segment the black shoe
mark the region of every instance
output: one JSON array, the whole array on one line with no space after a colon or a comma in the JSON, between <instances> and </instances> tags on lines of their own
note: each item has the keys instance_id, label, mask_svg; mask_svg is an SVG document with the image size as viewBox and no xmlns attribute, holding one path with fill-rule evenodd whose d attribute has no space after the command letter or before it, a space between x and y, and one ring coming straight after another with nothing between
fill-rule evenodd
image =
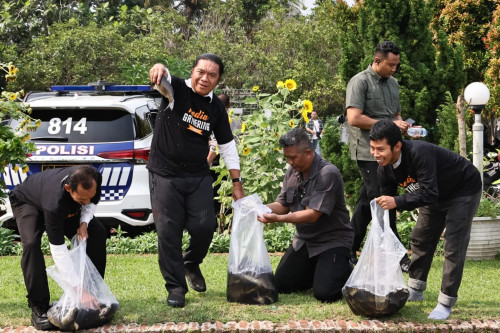
<instances>
[{"instance_id":1,"label":"black shoe","mask_svg":"<svg viewBox=\"0 0 500 333\"><path fill-rule=\"evenodd\" d=\"M350 261L353 265L357 264L358 261L356 251L351 251L350 254Z\"/></svg>"},{"instance_id":2,"label":"black shoe","mask_svg":"<svg viewBox=\"0 0 500 333\"><path fill-rule=\"evenodd\" d=\"M183 308L185 305L185 296L182 292L172 291L168 293L167 302L168 305L175 308L177 307L179 308Z\"/></svg>"},{"instance_id":3,"label":"black shoe","mask_svg":"<svg viewBox=\"0 0 500 333\"><path fill-rule=\"evenodd\" d=\"M206 285L205 280L202 274L198 264L185 264L185 273L187 280L188 284L190 285L192 289L198 292L205 292L206 290Z\"/></svg>"},{"instance_id":4,"label":"black shoe","mask_svg":"<svg viewBox=\"0 0 500 333\"><path fill-rule=\"evenodd\" d=\"M400 264L401 269L404 273L408 273L409 272L409 268L411 263L411 259L406 255L401 259Z\"/></svg>"},{"instance_id":5,"label":"black shoe","mask_svg":"<svg viewBox=\"0 0 500 333\"><path fill-rule=\"evenodd\" d=\"M34 306L32 306L31 321L32 326L33 326L38 330L52 330L57 328L48 320L47 314L47 310L40 307Z\"/></svg>"}]
</instances>

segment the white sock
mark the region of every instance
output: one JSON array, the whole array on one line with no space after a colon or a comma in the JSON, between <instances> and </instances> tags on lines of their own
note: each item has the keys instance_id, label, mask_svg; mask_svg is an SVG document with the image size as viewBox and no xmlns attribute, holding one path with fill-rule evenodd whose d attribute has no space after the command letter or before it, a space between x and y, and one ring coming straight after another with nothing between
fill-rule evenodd
<instances>
[{"instance_id":1,"label":"white sock","mask_svg":"<svg viewBox=\"0 0 500 333\"><path fill-rule=\"evenodd\" d=\"M409 294L408 301L424 301L423 290L420 290L409 287Z\"/></svg>"},{"instance_id":2,"label":"white sock","mask_svg":"<svg viewBox=\"0 0 500 333\"><path fill-rule=\"evenodd\" d=\"M452 312L452 308L444 305L440 303L438 303L434 310L429 314L428 319L444 320L448 318Z\"/></svg>"}]
</instances>

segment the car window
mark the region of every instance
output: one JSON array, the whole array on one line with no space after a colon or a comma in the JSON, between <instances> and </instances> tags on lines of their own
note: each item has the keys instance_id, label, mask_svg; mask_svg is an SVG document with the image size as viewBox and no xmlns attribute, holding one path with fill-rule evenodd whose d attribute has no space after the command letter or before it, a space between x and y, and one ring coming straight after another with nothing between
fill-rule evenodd
<instances>
[{"instance_id":1,"label":"car window","mask_svg":"<svg viewBox=\"0 0 500 333\"><path fill-rule=\"evenodd\" d=\"M73 143L104 142L112 142L133 141L135 136L132 116L128 111L116 109L33 109L31 116L34 119L40 119L42 123L40 127L35 131L31 133L31 141L40 142L69 142ZM14 127L18 126L14 120L10 127Z\"/></svg>"},{"instance_id":2,"label":"car window","mask_svg":"<svg viewBox=\"0 0 500 333\"><path fill-rule=\"evenodd\" d=\"M137 131L137 139L141 139L152 133L154 124L153 113L148 107L149 106L144 105L136 109L135 115L135 119Z\"/></svg>"}]
</instances>

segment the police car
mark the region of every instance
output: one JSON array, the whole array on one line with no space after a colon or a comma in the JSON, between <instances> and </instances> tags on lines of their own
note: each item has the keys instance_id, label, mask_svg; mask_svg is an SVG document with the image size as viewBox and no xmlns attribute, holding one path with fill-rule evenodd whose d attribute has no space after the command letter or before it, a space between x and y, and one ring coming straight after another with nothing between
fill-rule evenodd
<instances>
[{"instance_id":1,"label":"police car","mask_svg":"<svg viewBox=\"0 0 500 333\"><path fill-rule=\"evenodd\" d=\"M139 230L131 227L153 227L153 223L146 165L149 155L154 123L160 96L148 86L122 86L99 81L87 86L52 86L51 92L31 93L26 96L25 101L32 109L32 118L41 120L41 126L35 131L30 133L32 142L36 144L36 149L27 160L29 170L26 174L8 165L1 175L9 191L22 182L30 175L47 169L82 164L91 164L102 173L101 198L95 214L106 227L122 226L124 230ZM0 222L9 227L16 227L8 201L0 210ZM16 121L11 121L10 126L15 129L18 125Z\"/></svg>"}]
</instances>

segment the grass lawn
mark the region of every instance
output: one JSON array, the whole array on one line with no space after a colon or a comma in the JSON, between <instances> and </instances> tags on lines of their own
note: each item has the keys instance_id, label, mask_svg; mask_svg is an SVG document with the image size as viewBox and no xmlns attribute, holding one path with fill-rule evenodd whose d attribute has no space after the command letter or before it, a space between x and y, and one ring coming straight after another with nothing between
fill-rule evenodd
<instances>
[{"instance_id":1,"label":"grass lawn","mask_svg":"<svg viewBox=\"0 0 500 333\"><path fill-rule=\"evenodd\" d=\"M268 320L276 323L300 319L313 320L340 319L360 321L366 318L354 315L344 301L331 304L324 304L315 300L311 292L299 293L279 296L279 301L272 305L260 306L231 303L226 301L227 255L209 254L201 267L207 281L207 293L198 293L191 290L187 295L185 308L175 309L168 307L166 303L166 292L157 261L157 255L109 255L105 279L120 303L120 307L111 324L128 323L150 324L166 322L190 322L256 320ZM500 300L499 296L500 257L492 261L467 261L458 301L451 318L461 320L499 318ZM27 306L25 297L26 293L20 266L20 257L14 256L0 257L0 327L30 325L30 310ZM408 303L398 314L385 319L395 321L415 321L423 323L428 322L427 315L436 305L440 286L443 258L436 256L429 276L428 287L424 294L426 301ZM49 278L52 300L57 300L63 291ZM274 269L278 263L281 256L270 254ZM51 257L46 257L47 265L52 265Z\"/></svg>"}]
</instances>

